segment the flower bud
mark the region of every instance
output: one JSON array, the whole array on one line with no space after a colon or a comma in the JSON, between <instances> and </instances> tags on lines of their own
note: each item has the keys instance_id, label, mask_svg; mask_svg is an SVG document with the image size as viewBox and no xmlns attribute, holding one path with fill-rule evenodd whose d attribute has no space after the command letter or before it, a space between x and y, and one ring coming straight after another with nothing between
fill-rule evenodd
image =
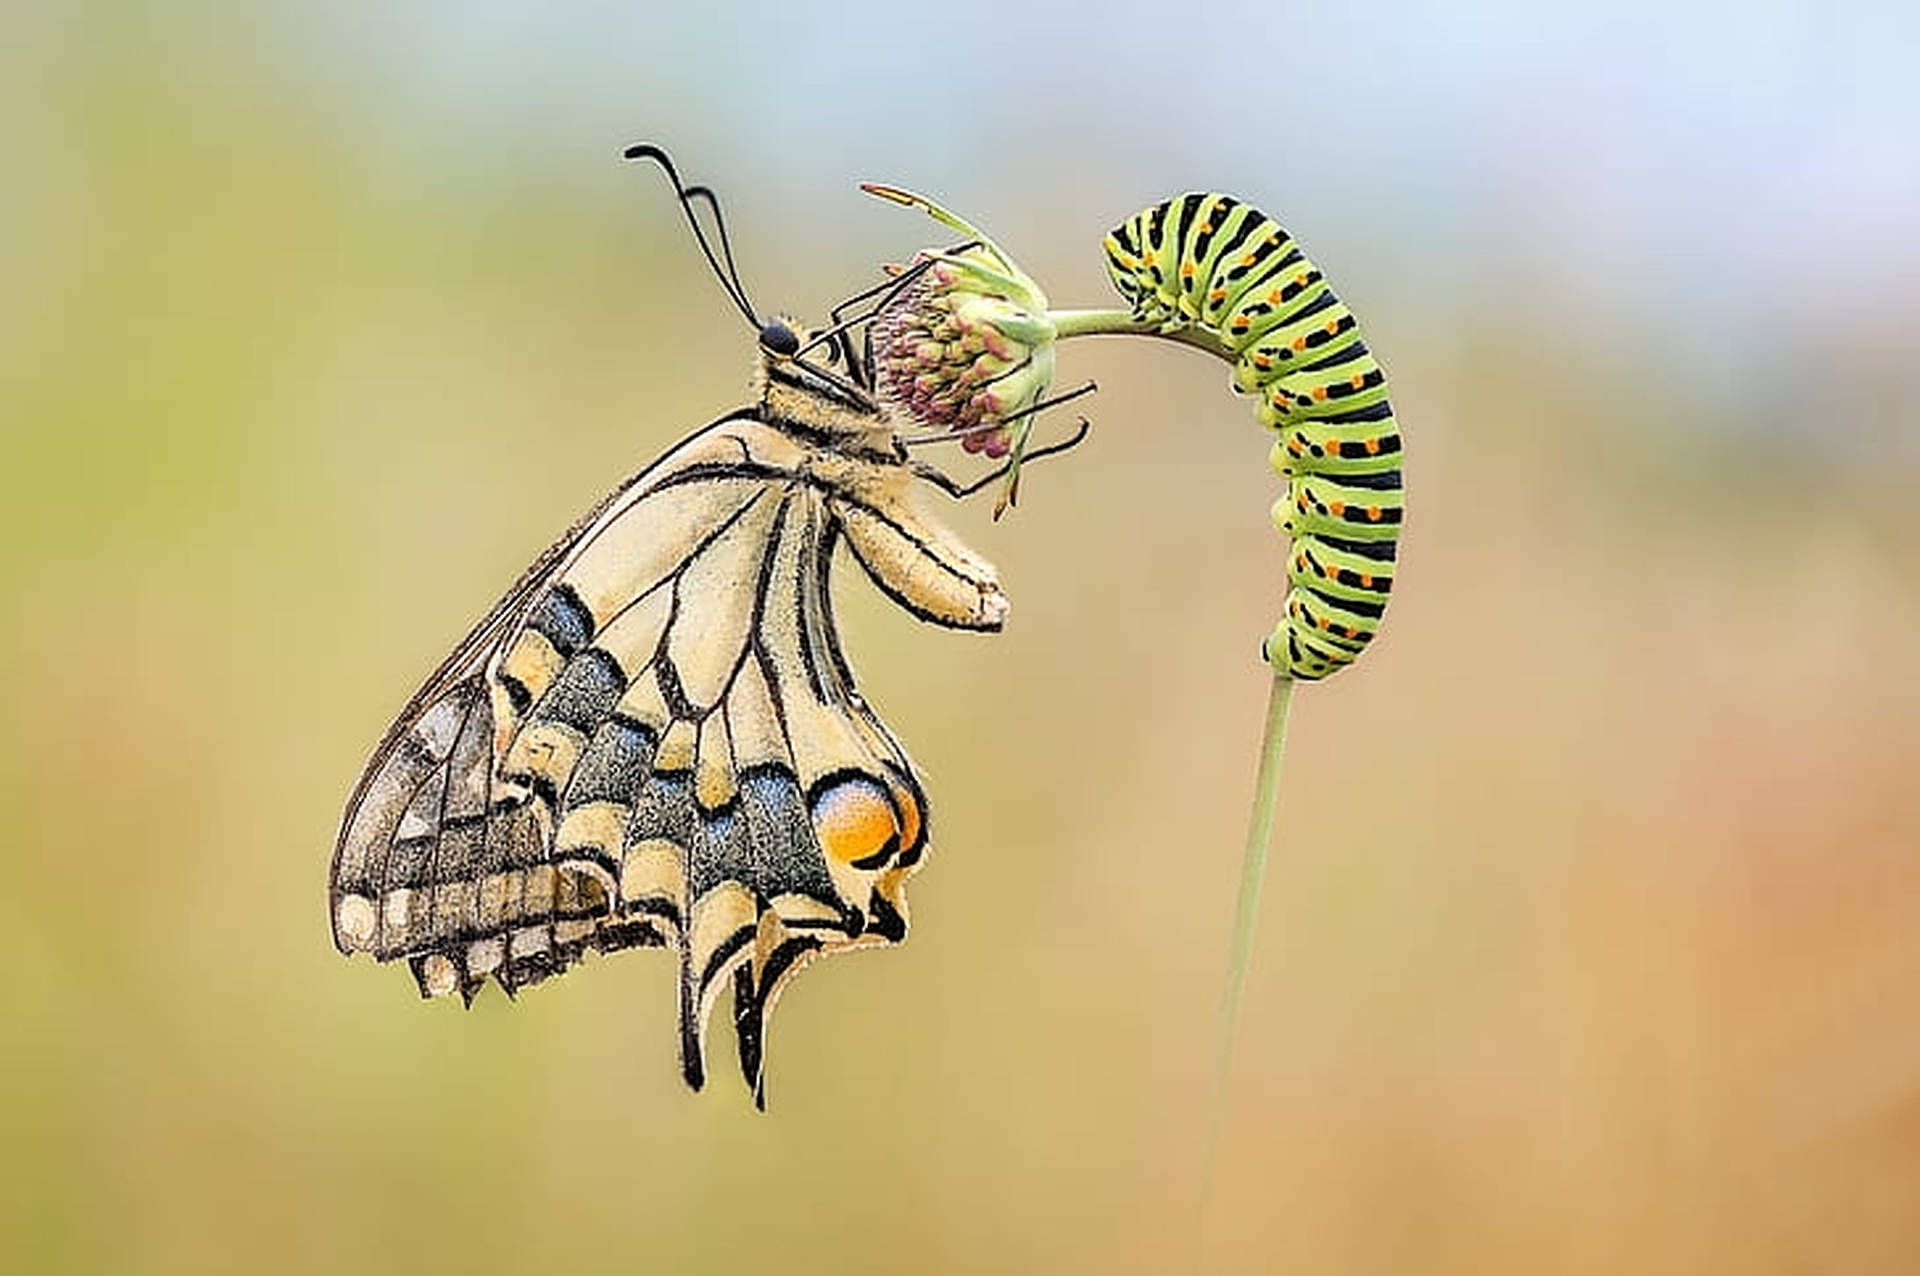
<instances>
[{"instance_id":1,"label":"flower bud","mask_svg":"<svg viewBox=\"0 0 1920 1276\"><path fill-rule=\"evenodd\" d=\"M1031 411L1052 382L1056 331L1042 290L998 246L971 226L922 197L892 188L868 185L862 189L900 203L921 207L971 241L955 249L923 251L897 273L910 276L876 314L869 332L876 358L876 386L883 404L925 426L960 436L964 450L998 458L1018 453L1031 429Z\"/></svg>"}]
</instances>

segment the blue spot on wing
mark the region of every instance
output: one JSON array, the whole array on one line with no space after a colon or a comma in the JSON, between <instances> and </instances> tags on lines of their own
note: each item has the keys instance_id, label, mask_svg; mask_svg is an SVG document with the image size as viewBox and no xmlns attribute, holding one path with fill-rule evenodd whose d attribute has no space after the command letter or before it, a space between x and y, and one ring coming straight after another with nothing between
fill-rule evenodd
<instances>
[{"instance_id":1,"label":"blue spot on wing","mask_svg":"<svg viewBox=\"0 0 1920 1276\"><path fill-rule=\"evenodd\" d=\"M591 640L595 631L593 614L570 586L562 582L554 586L537 604L528 620L528 627L543 634L560 654L569 657Z\"/></svg>"}]
</instances>

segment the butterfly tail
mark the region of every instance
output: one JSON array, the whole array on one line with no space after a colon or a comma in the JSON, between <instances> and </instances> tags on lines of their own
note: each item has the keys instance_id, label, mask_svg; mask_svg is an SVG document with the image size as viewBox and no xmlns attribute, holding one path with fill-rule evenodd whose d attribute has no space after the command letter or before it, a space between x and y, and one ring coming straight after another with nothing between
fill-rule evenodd
<instances>
[{"instance_id":1,"label":"butterfly tail","mask_svg":"<svg viewBox=\"0 0 1920 1276\"><path fill-rule=\"evenodd\" d=\"M680 969L678 982L679 1002L679 1057L683 1079L689 1088L697 1092L703 1088L705 1077L704 1044L704 1016L700 1011L700 991L696 985L691 945L683 942L679 945Z\"/></svg>"},{"instance_id":2,"label":"butterfly tail","mask_svg":"<svg viewBox=\"0 0 1920 1276\"><path fill-rule=\"evenodd\" d=\"M791 933L776 912L768 911L762 914L752 959L736 969L734 999L735 1028L741 1072L759 1110L766 1110L764 1059L766 1029L769 1016L786 983L808 960L825 950L826 944L820 936Z\"/></svg>"}]
</instances>

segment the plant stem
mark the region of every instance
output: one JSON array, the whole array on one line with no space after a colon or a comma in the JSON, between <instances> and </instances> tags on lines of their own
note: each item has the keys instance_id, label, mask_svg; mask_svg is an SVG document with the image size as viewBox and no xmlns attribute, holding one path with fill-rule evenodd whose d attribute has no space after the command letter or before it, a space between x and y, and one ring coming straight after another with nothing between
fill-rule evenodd
<instances>
[{"instance_id":1,"label":"plant stem","mask_svg":"<svg viewBox=\"0 0 1920 1276\"><path fill-rule=\"evenodd\" d=\"M1228 956L1225 982L1218 1013L1213 1105L1203 1155L1195 1235L1194 1259L1197 1271L1207 1208L1212 1196L1215 1167L1226 1109L1232 1055L1236 1041L1239 1012L1251 956L1276 811L1294 679L1276 673L1272 683Z\"/></svg>"},{"instance_id":2,"label":"plant stem","mask_svg":"<svg viewBox=\"0 0 1920 1276\"><path fill-rule=\"evenodd\" d=\"M1108 309L1104 310L1070 310L1048 311L1047 316L1055 328L1056 337L1061 339L1086 335L1111 335L1150 336L1191 346L1232 363L1238 356L1214 333L1198 325L1184 324L1170 332L1159 325L1139 319L1128 310Z\"/></svg>"},{"instance_id":3,"label":"plant stem","mask_svg":"<svg viewBox=\"0 0 1920 1276\"><path fill-rule=\"evenodd\" d=\"M1291 698L1294 679L1277 673L1273 680L1240 881L1219 1022L1219 1074L1223 1087L1237 1031L1238 1013L1252 949L1277 804Z\"/></svg>"},{"instance_id":4,"label":"plant stem","mask_svg":"<svg viewBox=\"0 0 1920 1276\"><path fill-rule=\"evenodd\" d=\"M1155 335L1155 328L1136 318L1130 311L1118 309L1099 310L1070 310L1048 311L1047 316L1055 325L1057 337L1062 338L1081 335Z\"/></svg>"},{"instance_id":5,"label":"plant stem","mask_svg":"<svg viewBox=\"0 0 1920 1276\"><path fill-rule=\"evenodd\" d=\"M1220 1140L1227 1107L1228 1083L1242 997L1249 967L1278 797L1293 679L1276 673L1272 683L1218 1019L1213 1102L1207 1117L1194 1222L1193 1269L1199 1270L1207 1209L1211 1200ZM1180 342L1233 363L1239 355L1208 327L1186 323L1170 327L1140 319L1127 309L1048 311L1057 338L1097 335L1150 336Z\"/></svg>"}]
</instances>

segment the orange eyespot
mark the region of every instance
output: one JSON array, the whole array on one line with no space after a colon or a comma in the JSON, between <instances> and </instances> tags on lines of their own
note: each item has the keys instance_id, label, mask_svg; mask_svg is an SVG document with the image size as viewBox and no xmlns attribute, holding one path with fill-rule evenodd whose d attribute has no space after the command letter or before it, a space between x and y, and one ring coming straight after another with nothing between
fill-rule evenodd
<instances>
[{"instance_id":1,"label":"orange eyespot","mask_svg":"<svg viewBox=\"0 0 1920 1276\"><path fill-rule=\"evenodd\" d=\"M900 845L900 831L894 805L886 789L870 777L855 775L841 779L822 790L813 800L812 813L815 831L824 853L842 863L859 864Z\"/></svg>"},{"instance_id":2,"label":"orange eyespot","mask_svg":"<svg viewBox=\"0 0 1920 1276\"><path fill-rule=\"evenodd\" d=\"M1368 507L1368 517L1369 521L1377 522L1381 520L1382 516L1382 512L1381 507L1375 506Z\"/></svg>"},{"instance_id":3,"label":"orange eyespot","mask_svg":"<svg viewBox=\"0 0 1920 1276\"><path fill-rule=\"evenodd\" d=\"M1340 324L1338 320L1328 322L1325 326L1325 331L1330 335L1334 335L1338 333L1340 329Z\"/></svg>"},{"instance_id":4,"label":"orange eyespot","mask_svg":"<svg viewBox=\"0 0 1920 1276\"><path fill-rule=\"evenodd\" d=\"M1364 446L1369 455L1379 454L1381 444L1378 437L1374 437L1366 440Z\"/></svg>"},{"instance_id":5,"label":"orange eyespot","mask_svg":"<svg viewBox=\"0 0 1920 1276\"><path fill-rule=\"evenodd\" d=\"M1359 578L1359 583L1362 587L1371 588L1373 584L1373 577L1369 574L1361 574Z\"/></svg>"},{"instance_id":6,"label":"orange eyespot","mask_svg":"<svg viewBox=\"0 0 1920 1276\"><path fill-rule=\"evenodd\" d=\"M1313 398L1317 400L1324 400L1327 396L1327 387L1323 386L1316 386L1313 392Z\"/></svg>"},{"instance_id":7,"label":"orange eyespot","mask_svg":"<svg viewBox=\"0 0 1920 1276\"><path fill-rule=\"evenodd\" d=\"M1365 378L1364 374L1356 374L1350 380L1351 387L1357 390L1363 388L1365 384Z\"/></svg>"},{"instance_id":8,"label":"orange eyespot","mask_svg":"<svg viewBox=\"0 0 1920 1276\"><path fill-rule=\"evenodd\" d=\"M1345 506L1344 501L1335 500L1329 503L1328 509L1334 516L1344 516Z\"/></svg>"},{"instance_id":9,"label":"orange eyespot","mask_svg":"<svg viewBox=\"0 0 1920 1276\"><path fill-rule=\"evenodd\" d=\"M1306 347L1306 342L1304 337L1299 337L1294 340L1292 344L1292 348L1297 351L1304 351Z\"/></svg>"}]
</instances>

